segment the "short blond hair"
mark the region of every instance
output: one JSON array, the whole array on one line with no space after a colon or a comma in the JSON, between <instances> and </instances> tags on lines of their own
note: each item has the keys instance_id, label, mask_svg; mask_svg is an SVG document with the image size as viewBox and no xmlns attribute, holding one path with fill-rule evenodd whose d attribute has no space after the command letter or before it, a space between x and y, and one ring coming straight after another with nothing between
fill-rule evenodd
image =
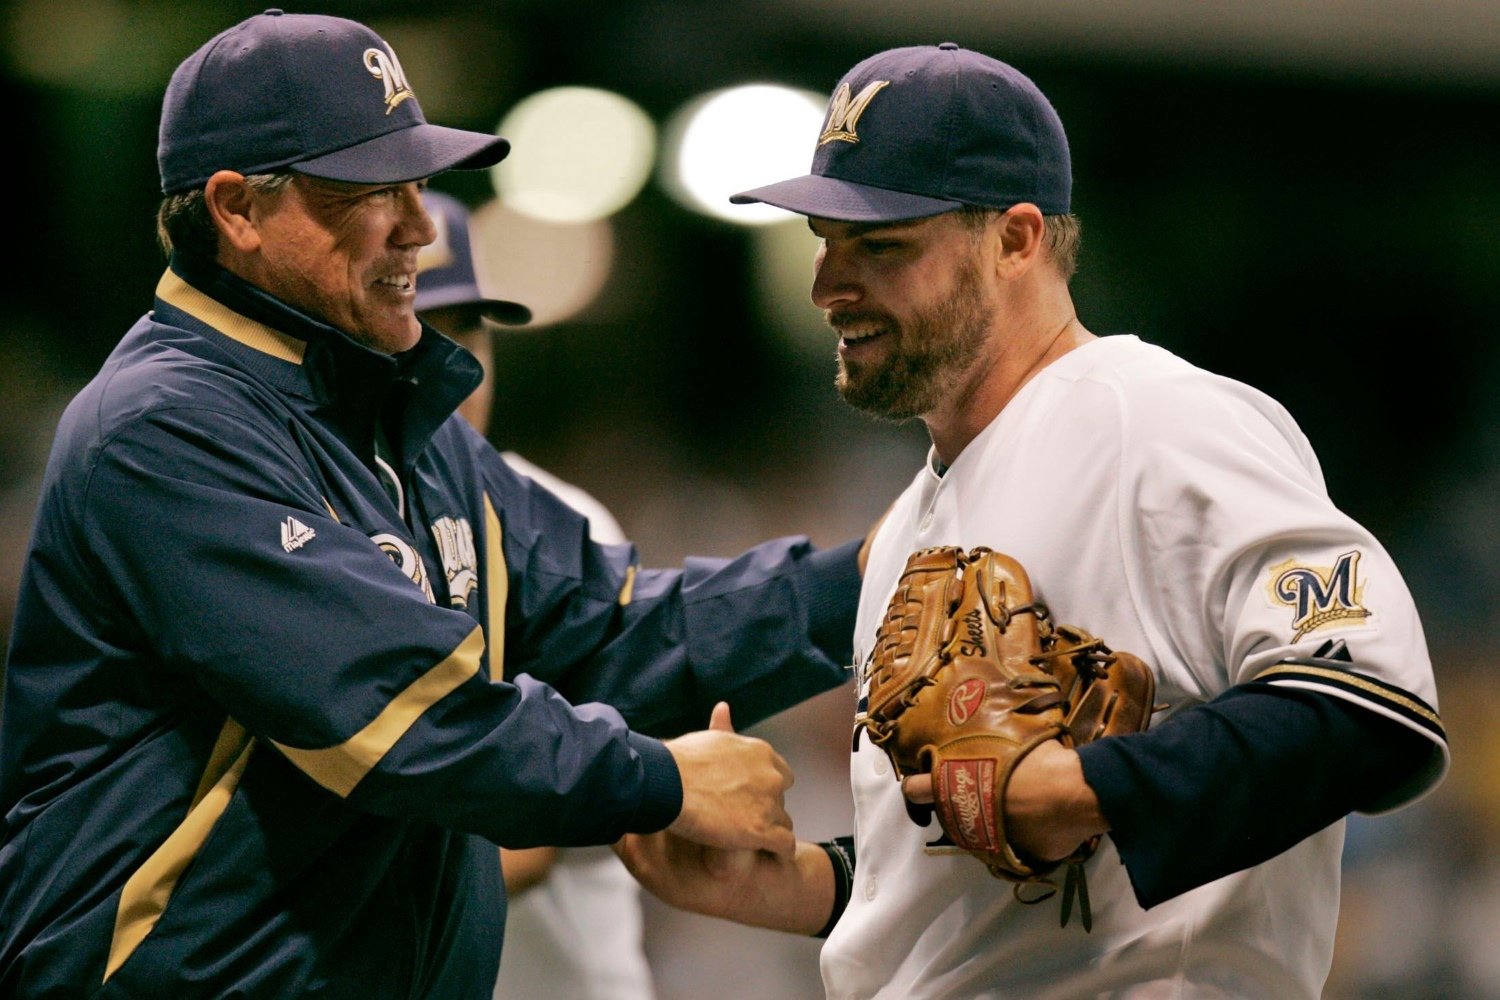
<instances>
[{"instance_id":1,"label":"short blond hair","mask_svg":"<svg viewBox=\"0 0 1500 1000\"><path fill-rule=\"evenodd\" d=\"M1044 215L1044 251L1054 263L1065 282L1070 281L1076 272L1081 243L1081 221L1072 214ZM984 227L991 218L1003 214L1003 210L989 207L967 205L958 210L959 218L967 227L976 232Z\"/></svg>"}]
</instances>

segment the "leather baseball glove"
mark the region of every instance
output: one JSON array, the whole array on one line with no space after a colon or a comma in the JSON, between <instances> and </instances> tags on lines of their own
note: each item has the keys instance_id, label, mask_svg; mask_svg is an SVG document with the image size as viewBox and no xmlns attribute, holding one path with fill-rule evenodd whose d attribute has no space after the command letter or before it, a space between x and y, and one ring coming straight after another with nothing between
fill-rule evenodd
<instances>
[{"instance_id":1,"label":"leather baseball glove","mask_svg":"<svg viewBox=\"0 0 1500 1000\"><path fill-rule=\"evenodd\" d=\"M1022 856L1006 838L1004 804L1005 789L1017 764L1040 744L1053 739L1070 748L1106 736L1146 730L1153 710L1154 677L1138 657L1113 650L1081 628L1053 624L1045 607L1035 601L1027 573L1015 559L987 548L938 547L916 551L909 558L877 633L872 656L867 709L859 722L891 759L898 780L912 774L931 774L935 810L945 833L955 844L980 859L995 877L1014 882L1018 901L1038 903L1058 893L1052 873L1067 865L1061 919L1067 925L1075 896L1086 931L1092 924L1082 866L1097 850L1099 837L1092 838L1061 862L1041 862Z\"/></svg>"}]
</instances>

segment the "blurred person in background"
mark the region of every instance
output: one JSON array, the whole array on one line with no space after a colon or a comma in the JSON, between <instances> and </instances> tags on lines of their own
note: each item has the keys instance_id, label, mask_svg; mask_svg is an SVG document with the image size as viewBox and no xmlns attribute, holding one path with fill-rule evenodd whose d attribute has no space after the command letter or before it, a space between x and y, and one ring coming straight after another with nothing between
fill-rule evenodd
<instances>
[{"instance_id":1,"label":"blurred person in background","mask_svg":"<svg viewBox=\"0 0 1500 1000\"><path fill-rule=\"evenodd\" d=\"M1450 759L1422 624L1405 581L1380 542L1332 503L1308 440L1282 405L1253 388L1204 371L1132 335L1097 337L1080 323L1069 288L1079 244L1068 143L1055 109L1028 77L993 58L948 43L889 49L859 63L837 84L809 174L736 195L803 214L820 240L811 297L839 336L837 385L846 402L886 420L922 419L933 442L927 462L884 520L871 546L854 641L861 677L851 764L856 835L823 845L802 841L792 859L722 853L667 834L627 835L617 848L647 888L674 905L763 927L827 936L820 962L829 998L1180 997L1319 999L1330 970L1339 903L1344 816L1385 812L1415 801L1440 783ZM932 821L933 774L897 780L887 757L860 728L880 626L911 553L938 546L987 547L1011 555L1029 572L1038 603L1151 664L1163 713L1150 730L1072 746L1048 739L958 805L980 828L1003 831L1022 862L1043 873L1095 837L1104 837L1087 864L1092 930L992 874Z\"/></svg>"},{"instance_id":2,"label":"blurred person in background","mask_svg":"<svg viewBox=\"0 0 1500 1000\"><path fill-rule=\"evenodd\" d=\"M0 994L9 997L492 997L507 911L497 847L589 846L668 827L692 839L789 854L796 844L784 799L791 772L767 743L731 732L728 703L746 726L845 682L863 539L821 551L799 536L768 541L733 559L691 559L681 571L642 569L633 546L594 543L587 518L508 464L455 410L483 380L475 358L416 317L417 253L437 235L419 194L430 176L491 166L509 151L504 138L428 124L395 52L368 26L343 18L268 10L219 33L177 66L167 87L160 124L158 234L170 257L152 303L62 414L45 471L5 667L0 726Z\"/></svg>"},{"instance_id":3,"label":"blurred person in background","mask_svg":"<svg viewBox=\"0 0 1500 1000\"><path fill-rule=\"evenodd\" d=\"M502 872L510 901L505 930L505 953L495 991L496 1000L650 1000L654 995L651 971L642 945L643 925L639 885L608 846L560 849L546 846L519 850L501 849ZM488 434L495 387L493 338L496 325L515 326L529 322L529 310L513 301L493 297L482 292L476 263L469 208L455 196L429 189L422 193L423 205L435 224L436 239L418 252L415 307L419 317L473 354L485 372L482 382L457 410L480 434ZM624 533L609 510L587 492L534 465L512 450L500 451L506 462L587 517L591 539L608 545L626 542Z\"/></svg>"}]
</instances>

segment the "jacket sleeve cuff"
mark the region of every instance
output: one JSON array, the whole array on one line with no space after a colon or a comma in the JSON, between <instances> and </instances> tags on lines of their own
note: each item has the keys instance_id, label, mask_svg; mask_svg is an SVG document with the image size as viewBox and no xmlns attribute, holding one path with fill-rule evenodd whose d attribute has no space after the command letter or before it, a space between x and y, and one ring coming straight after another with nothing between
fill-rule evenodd
<instances>
[{"instance_id":1,"label":"jacket sleeve cuff","mask_svg":"<svg viewBox=\"0 0 1500 1000\"><path fill-rule=\"evenodd\" d=\"M628 744L641 758L643 775L641 802L628 827L628 831L634 833L653 833L664 829L674 821L681 812L683 796L680 774L672 754L661 741L633 732L627 735Z\"/></svg>"},{"instance_id":2,"label":"jacket sleeve cuff","mask_svg":"<svg viewBox=\"0 0 1500 1000\"><path fill-rule=\"evenodd\" d=\"M848 664L852 657L852 640L862 580L857 561L858 552L863 540L855 540L836 547L813 552L800 562L801 571L796 578L797 591L806 609L809 635L815 645L837 664Z\"/></svg>"}]
</instances>

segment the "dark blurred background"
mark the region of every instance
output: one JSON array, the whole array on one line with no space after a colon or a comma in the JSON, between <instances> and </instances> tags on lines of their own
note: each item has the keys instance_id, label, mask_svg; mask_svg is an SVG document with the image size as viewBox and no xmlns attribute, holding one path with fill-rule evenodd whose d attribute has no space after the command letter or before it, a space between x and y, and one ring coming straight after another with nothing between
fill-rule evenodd
<instances>
[{"instance_id":1,"label":"dark blurred background","mask_svg":"<svg viewBox=\"0 0 1500 1000\"><path fill-rule=\"evenodd\" d=\"M825 96L848 66L883 47L953 40L1016 64L1053 99L1069 132L1085 250L1074 290L1082 321L1097 333L1134 332L1206 367L1265 389L1291 409L1319 453L1334 501L1380 536L1406 574L1424 616L1455 760L1448 782L1412 808L1350 823L1345 901L1330 997L1487 997L1500 995L1500 744L1489 657L1500 639L1500 520L1497 516L1500 346L1500 5L1490 0L1204 3L1187 0L938 0L922 3L780 0L512 3L333 2L287 9L357 17L392 41L430 120L488 131L529 94L566 84L602 88L631 99L660 125L701 93L748 82L777 82ZM771 535L802 533L825 545L861 535L912 476L927 446L921 425L878 424L846 409L832 392L832 340L805 299L812 249L799 220L755 229L692 211L654 176L605 224L612 249L598 295L549 322L503 336L493 439L587 489L611 508L650 564L673 564L687 554L728 555ZM58 411L150 301L163 261L154 243L156 121L171 68L210 36L265 5L147 0L10 0L0 8L0 99L13 117L1 166L12 244L0 302L0 637L7 636L37 477ZM651 907L648 937L664 996L817 996L816 945ZM803 773L792 802L804 836L848 832L843 747L850 704L841 690L761 726ZM433 184L478 206L496 195L489 172L444 175Z\"/></svg>"}]
</instances>

